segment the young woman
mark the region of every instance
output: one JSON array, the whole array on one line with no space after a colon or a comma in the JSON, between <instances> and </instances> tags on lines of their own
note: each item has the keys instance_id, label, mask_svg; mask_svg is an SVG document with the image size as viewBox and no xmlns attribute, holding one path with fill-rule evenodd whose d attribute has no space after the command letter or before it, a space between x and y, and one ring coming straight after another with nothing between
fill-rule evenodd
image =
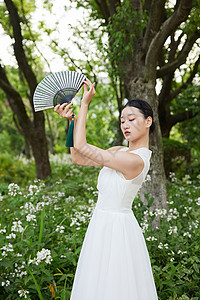
<instances>
[{"instance_id":1,"label":"young woman","mask_svg":"<svg viewBox=\"0 0 200 300\"><path fill-rule=\"evenodd\" d=\"M99 174L98 179L97 188L99 192L97 203L88 227L82 247L73 284L71 296L70 300L156 300L158 299L147 248L141 229L132 211L132 202L138 191L144 181L149 169L151 153L149 149L149 134L154 130L153 115L151 107L144 101L136 99L128 102L122 110L121 119L121 129L126 139L129 143L129 147L117 146L104 150L87 143L86 138L86 121L88 106L95 93L94 85L87 78L84 84L84 92L78 116L75 120L74 135L74 147L70 149L73 164L86 165L103 166ZM73 109L70 104L57 105L54 110L62 117L71 119ZM87 84L90 87L88 92Z\"/></svg>"}]
</instances>

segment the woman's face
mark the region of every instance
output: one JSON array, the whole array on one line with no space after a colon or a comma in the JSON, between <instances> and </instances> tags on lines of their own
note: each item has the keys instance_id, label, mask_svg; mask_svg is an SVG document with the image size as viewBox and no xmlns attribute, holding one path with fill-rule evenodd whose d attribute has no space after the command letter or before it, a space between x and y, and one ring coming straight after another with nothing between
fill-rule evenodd
<instances>
[{"instance_id":1,"label":"woman's face","mask_svg":"<svg viewBox=\"0 0 200 300\"><path fill-rule=\"evenodd\" d=\"M140 111L140 110L136 108L131 106L127 106L122 110L121 117L121 129L125 137L129 142L137 140L141 138L147 134L149 126L149 118L152 119L149 116L146 120L144 116Z\"/></svg>"}]
</instances>

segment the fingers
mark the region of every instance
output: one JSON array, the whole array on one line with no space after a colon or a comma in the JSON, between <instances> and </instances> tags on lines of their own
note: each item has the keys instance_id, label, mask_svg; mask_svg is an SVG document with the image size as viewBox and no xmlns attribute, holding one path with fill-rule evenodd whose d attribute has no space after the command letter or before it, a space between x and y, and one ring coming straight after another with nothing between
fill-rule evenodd
<instances>
[{"instance_id":1,"label":"fingers","mask_svg":"<svg viewBox=\"0 0 200 300\"><path fill-rule=\"evenodd\" d=\"M88 92L86 83L85 81L83 85L84 89L84 92L87 92L87 90Z\"/></svg>"},{"instance_id":2,"label":"fingers","mask_svg":"<svg viewBox=\"0 0 200 300\"><path fill-rule=\"evenodd\" d=\"M95 83L91 84L93 83L87 78L84 80L84 84L85 83L90 87L90 89L94 87L95 85ZM85 86L86 85L84 85L84 86Z\"/></svg>"},{"instance_id":3,"label":"fingers","mask_svg":"<svg viewBox=\"0 0 200 300\"><path fill-rule=\"evenodd\" d=\"M60 116L65 118L70 119L72 118L73 109L72 104L73 106L73 102L69 102L71 103L64 103L60 105L61 104L59 104L54 107L54 111L60 115Z\"/></svg>"},{"instance_id":4,"label":"fingers","mask_svg":"<svg viewBox=\"0 0 200 300\"><path fill-rule=\"evenodd\" d=\"M86 78L84 82L84 92L92 93L95 94L96 93L94 88L95 84L95 83L92 84L90 80L87 78ZM88 85L90 89L88 92L87 88L87 84Z\"/></svg>"},{"instance_id":5,"label":"fingers","mask_svg":"<svg viewBox=\"0 0 200 300\"><path fill-rule=\"evenodd\" d=\"M73 102L69 102L71 103L63 103L61 106L60 104L60 108L64 110L65 108L69 108L72 104L73 106Z\"/></svg>"},{"instance_id":6,"label":"fingers","mask_svg":"<svg viewBox=\"0 0 200 300\"><path fill-rule=\"evenodd\" d=\"M87 78L86 77L85 81L88 85L90 88L92 85L91 81Z\"/></svg>"},{"instance_id":7,"label":"fingers","mask_svg":"<svg viewBox=\"0 0 200 300\"><path fill-rule=\"evenodd\" d=\"M63 103L62 105L58 104L54 107L54 111L57 112L59 111L59 109L63 110L65 108L69 108L72 104L73 106L73 102L69 102L71 103Z\"/></svg>"}]
</instances>

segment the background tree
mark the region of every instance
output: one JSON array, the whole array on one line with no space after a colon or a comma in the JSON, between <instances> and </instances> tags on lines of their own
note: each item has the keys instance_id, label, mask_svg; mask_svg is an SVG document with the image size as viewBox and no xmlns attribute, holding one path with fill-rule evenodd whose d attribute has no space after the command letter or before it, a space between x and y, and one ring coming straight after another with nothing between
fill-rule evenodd
<instances>
[{"instance_id":1,"label":"background tree","mask_svg":"<svg viewBox=\"0 0 200 300\"><path fill-rule=\"evenodd\" d=\"M42 111L35 114L33 106L33 94L37 84L37 79L30 62L32 57L30 50L26 44L26 43L30 42L31 36L26 33L26 38L23 37L22 26L27 23L24 13L25 13L23 6L21 6L23 2L17 2L18 5L23 13L19 16L19 11L12 0L4 0L5 6L1 5L1 14L4 14L4 18L1 19L1 23L5 31L14 41L13 47L14 49L14 54L18 64L20 76L24 80L24 84L27 85L27 98L29 102L29 105L23 101L22 97L15 87L12 84L6 73L6 69L0 64L0 87L5 93L9 104L13 112L16 124L23 135L27 144L31 146L32 151L35 161L37 177L44 180L51 172L48 154L47 143L45 131L44 115ZM30 10L31 5L28 1L25 5L27 10ZM27 105L31 109L28 113Z\"/></svg>"},{"instance_id":2,"label":"background tree","mask_svg":"<svg viewBox=\"0 0 200 300\"><path fill-rule=\"evenodd\" d=\"M197 17L199 13L199 5L197 1L181 0L177 1L174 5L169 1L161 0L145 0L147 1L135 0L123 1L117 0L107 1L89 0L84 2L84 5L91 9L91 18L102 19L102 25L108 34L107 54L111 64L110 74L114 84L118 85L118 98L117 96L119 115L120 115L124 97L131 99L137 97L147 100L152 107L155 114L156 130L151 139L151 149L153 150L151 175L152 180L146 183L144 191L150 192L155 199L153 207L167 208L167 193L163 161L162 132L169 132L173 125L179 122L194 116L194 112L184 110L173 116L170 110L170 106L172 101L193 79L198 70L199 63L198 54L194 61L190 64L190 70L186 79L183 77L182 84L178 87L175 83L175 73L184 65L196 42L199 37L199 31ZM160 93L157 97L155 89L158 78L161 78L161 83L162 87ZM83 5L82 1L78 1L79 6ZM164 123L162 116L162 111L165 116ZM180 71L180 76L185 75L181 73Z\"/></svg>"}]
</instances>

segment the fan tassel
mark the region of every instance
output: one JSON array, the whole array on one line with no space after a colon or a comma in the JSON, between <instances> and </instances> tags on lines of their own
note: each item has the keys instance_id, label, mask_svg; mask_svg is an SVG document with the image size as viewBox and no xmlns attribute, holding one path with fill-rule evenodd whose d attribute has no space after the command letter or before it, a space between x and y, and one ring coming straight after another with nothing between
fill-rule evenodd
<instances>
[{"instance_id":1,"label":"fan tassel","mask_svg":"<svg viewBox=\"0 0 200 300\"><path fill-rule=\"evenodd\" d=\"M67 136L66 145L66 147L73 147L73 138L74 122L74 115L72 115L72 119L70 125Z\"/></svg>"}]
</instances>

